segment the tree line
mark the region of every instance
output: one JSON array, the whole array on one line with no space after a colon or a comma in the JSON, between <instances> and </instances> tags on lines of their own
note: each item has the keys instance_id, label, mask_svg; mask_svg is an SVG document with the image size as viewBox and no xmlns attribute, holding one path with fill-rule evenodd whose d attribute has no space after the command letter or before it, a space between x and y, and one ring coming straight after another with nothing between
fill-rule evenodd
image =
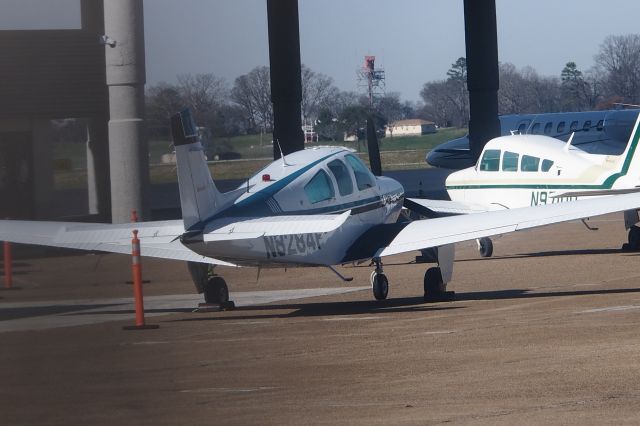
<instances>
[{"instance_id":1,"label":"tree line","mask_svg":"<svg viewBox=\"0 0 640 426\"><path fill-rule=\"evenodd\" d=\"M640 104L640 35L607 36L594 58L595 66L583 72L574 61L568 61L558 76L542 76L529 66L519 70L511 63L499 63L500 88L498 92L498 106L500 114L578 111L609 108L615 103ZM426 82L420 92L421 102L401 101L399 93L391 92L375 98L371 112L367 95L338 90L331 77L302 66L302 95L301 108L303 123L312 124L322 140L342 140L344 132L356 133L364 127L367 116L373 112L379 127L399 119L420 118L432 121L441 126L467 127L469 117L469 103L466 82L466 59L458 58L442 80ZM213 74L186 74L178 76L176 84L162 83L149 86L146 91L147 125L152 138L169 138L168 117L185 105L190 105L198 125L210 128L213 134L220 137L272 131L273 111L270 94L270 75L268 66L259 66L240 76L231 84Z\"/></svg>"}]
</instances>

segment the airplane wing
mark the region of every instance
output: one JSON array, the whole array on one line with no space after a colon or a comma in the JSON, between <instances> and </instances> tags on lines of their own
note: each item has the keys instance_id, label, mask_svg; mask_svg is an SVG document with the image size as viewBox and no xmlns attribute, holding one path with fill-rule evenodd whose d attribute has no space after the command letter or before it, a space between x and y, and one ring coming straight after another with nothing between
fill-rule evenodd
<instances>
[{"instance_id":1,"label":"airplane wing","mask_svg":"<svg viewBox=\"0 0 640 426\"><path fill-rule=\"evenodd\" d=\"M0 220L0 241L6 241L20 243L86 250L130 254L131 250L132 231L137 228L140 241L141 255L145 256L212 264L218 265L235 266L234 264L196 254L181 243L179 238L184 232L182 220L115 224L104 224L61 222Z\"/></svg>"},{"instance_id":2,"label":"airplane wing","mask_svg":"<svg viewBox=\"0 0 640 426\"><path fill-rule=\"evenodd\" d=\"M407 198L404 202L405 207L422 215L428 217L439 217L443 216L480 213L492 210L483 205L444 200L438 200L411 198Z\"/></svg>"},{"instance_id":3,"label":"airplane wing","mask_svg":"<svg viewBox=\"0 0 640 426\"><path fill-rule=\"evenodd\" d=\"M433 247L441 246L453 243L517 231L557 223L601 215L614 212L636 209L640 208L640 194L632 193L602 198L598 198L538 206L487 212L461 216L452 216L414 221L407 224L388 244L377 251L376 256L385 256Z\"/></svg>"}]
</instances>

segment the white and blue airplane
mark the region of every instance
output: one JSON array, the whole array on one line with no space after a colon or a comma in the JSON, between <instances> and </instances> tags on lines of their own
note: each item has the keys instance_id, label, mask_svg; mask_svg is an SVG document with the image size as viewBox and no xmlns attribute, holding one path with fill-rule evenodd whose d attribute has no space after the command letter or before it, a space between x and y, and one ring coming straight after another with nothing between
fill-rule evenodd
<instances>
[{"instance_id":1,"label":"white and blue airplane","mask_svg":"<svg viewBox=\"0 0 640 426\"><path fill-rule=\"evenodd\" d=\"M602 153L610 152L611 148L607 144L607 136L605 132L605 124L610 114L615 114L621 110L613 110L528 114L512 114L499 116L501 137L513 134L527 134L548 136L566 141L569 136L573 134L574 143ZM468 135L445 142L435 147L427 153L425 159L427 163L435 167L457 170L474 166L476 162L472 157L470 150ZM624 111L631 111L640 112L638 109ZM623 107L627 105L619 105Z\"/></svg>"},{"instance_id":2,"label":"white and blue airplane","mask_svg":"<svg viewBox=\"0 0 640 426\"><path fill-rule=\"evenodd\" d=\"M640 118L639 110L618 110L607 114L597 143L583 141L578 143L573 136L566 142L548 136L528 134L515 134L492 139L486 144L477 163L473 166L450 174L446 180L446 190L452 201L419 200L420 205L428 210L422 214L430 217L446 214L465 214L574 201L582 198L603 196L640 191L640 151L638 147L640 136L639 122ZM625 210L625 227L629 231L628 240L623 249L640 250L640 231L637 210ZM479 241L480 254L486 257L492 255L493 245L490 239L486 238Z\"/></svg>"},{"instance_id":3,"label":"white and blue airplane","mask_svg":"<svg viewBox=\"0 0 640 426\"><path fill-rule=\"evenodd\" d=\"M238 188L228 193L220 193L211 177L192 117L187 109L171 119L176 155L182 214L182 220L113 224L25 221L0 221L0 240L22 243L121 253L130 253L132 230L138 229L142 256L188 261L197 287L207 302L224 303L228 301L228 288L221 276L207 277L206 265L271 267L322 266L331 268L335 265L372 260L375 267L371 275L371 285L376 299L386 299L388 292L388 280L384 273L382 259L387 256L436 247L438 266L427 269L424 278L425 298L441 298L452 276L455 243L571 220L640 208L640 193L624 194L573 202L403 222L398 220L404 201L404 188L393 179L374 176L350 150L333 147L311 149L295 152L271 163Z\"/></svg>"}]
</instances>

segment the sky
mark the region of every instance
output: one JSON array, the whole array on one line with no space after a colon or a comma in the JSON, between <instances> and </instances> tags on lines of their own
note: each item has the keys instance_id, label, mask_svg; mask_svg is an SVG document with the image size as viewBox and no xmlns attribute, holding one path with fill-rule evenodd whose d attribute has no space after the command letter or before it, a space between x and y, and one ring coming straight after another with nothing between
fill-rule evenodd
<instances>
[{"instance_id":1,"label":"sky","mask_svg":"<svg viewBox=\"0 0 640 426\"><path fill-rule=\"evenodd\" d=\"M463 0L299 0L301 61L313 70L330 76L341 90L358 90L356 72L366 55L376 55L376 66L385 69L387 92L399 92L403 100L418 101L420 90L426 82L446 78L446 72L457 58L465 55ZM227 80L231 86L235 78L258 66L268 64L266 0L144 0L147 83L174 82L179 73L212 73ZM639 33L640 0L496 0L499 61L512 63L519 69L530 65L542 75L559 75L566 62L574 61L583 72L594 65L593 58L606 36ZM0 29L78 28L79 24L79 0L0 0Z\"/></svg>"}]
</instances>

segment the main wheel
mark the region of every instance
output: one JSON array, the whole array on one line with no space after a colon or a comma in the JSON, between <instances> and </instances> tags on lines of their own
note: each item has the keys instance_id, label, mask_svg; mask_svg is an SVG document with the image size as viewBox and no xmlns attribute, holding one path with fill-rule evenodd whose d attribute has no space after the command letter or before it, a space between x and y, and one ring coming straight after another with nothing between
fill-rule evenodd
<instances>
[{"instance_id":1,"label":"main wheel","mask_svg":"<svg viewBox=\"0 0 640 426\"><path fill-rule=\"evenodd\" d=\"M439 267L432 267L427 269L424 276L424 294L425 298L430 298L437 297L442 294L445 290L445 285L443 282L441 271Z\"/></svg>"},{"instance_id":2,"label":"main wheel","mask_svg":"<svg viewBox=\"0 0 640 426\"><path fill-rule=\"evenodd\" d=\"M376 300L383 300L387 298L388 292L389 287L387 278L384 274L380 273L376 273L372 274L372 284L374 296Z\"/></svg>"},{"instance_id":3,"label":"main wheel","mask_svg":"<svg viewBox=\"0 0 640 426\"><path fill-rule=\"evenodd\" d=\"M492 241L489 237L484 237L479 239L479 252L482 258L483 257L491 257L493 252L493 246Z\"/></svg>"},{"instance_id":4,"label":"main wheel","mask_svg":"<svg viewBox=\"0 0 640 426\"><path fill-rule=\"evenodd\" d=\"M221 305L226 304L229 300L229 294L227 285L223 278L219 276L215 276L210 278L204 288L204 298L206 303L220 304Z\"/></svg>"},{"instance_id":5,"label":"main wheel","mask_svg":"<svg viewBox=\"0 0 640 426\"><path fill-rule=\"evenodd\" d=\"M632 226L629 230L628 235L628 241L627 250L632 251L636 251L640 250L640 228L636 226Z\"/></svg>"}]
</instances>

